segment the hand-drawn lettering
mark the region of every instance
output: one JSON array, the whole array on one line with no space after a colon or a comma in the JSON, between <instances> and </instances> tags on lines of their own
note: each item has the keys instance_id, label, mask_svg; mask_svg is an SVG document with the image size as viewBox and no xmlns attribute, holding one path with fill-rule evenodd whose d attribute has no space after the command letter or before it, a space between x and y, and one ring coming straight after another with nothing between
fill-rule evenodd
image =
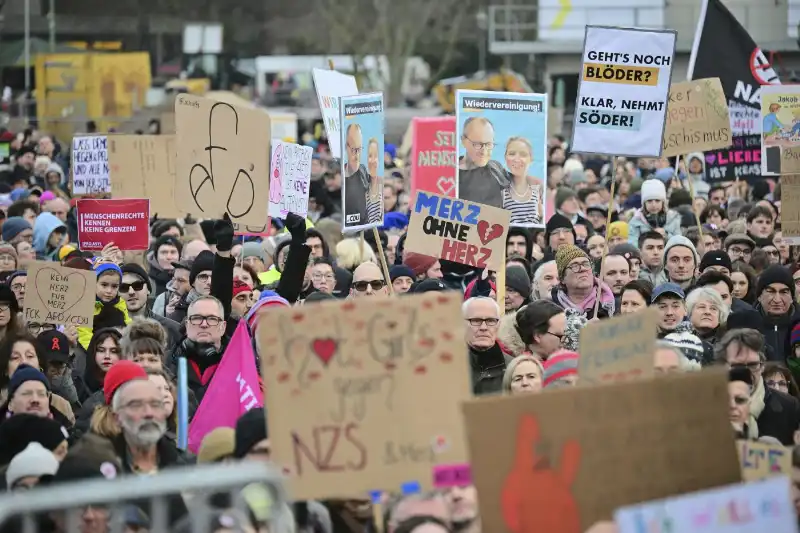
<instances>
[{"instance_id":1,"label":"hand-drawn lettering","mask_svg":"<svg viewBox=\"0 0 800 533\"><path fill-rule=\"evenodd\" d=\"M312 451L296 431L292 431L292 439L295 463L295 471L298 477L303 475L303 456L310 462L313 469L319 472L359 471L364 469L368 461L367 449L357 436L359 425L351 422L345 426L329 425L314 427L311 432L314 443L314 451ZM342 436L344 441L341 447L339 446ZM334 458L339 461L334 464ZM327 444L327 448L323 447Z\"/></svg>"},{"instance_id":2,"label":"hand-drawn lettering","mask_svg":"<svg viewBox=\"0 0 800 533\"><path fill-rule=\"evenodd\" d=\"M395 384L393 375L388 374L344 379L336 377L333 381L333 387L339 399L337 412L331 412L331 419L335 422L341 422L346 418L348 400L352 399L352 415L358 421L363 421L365 417L368 403L366 398L380 395L385 389L383 402L386 409L391 411ZM388 386L383 384L388 382Z\"/></svg>"}]
</instances>

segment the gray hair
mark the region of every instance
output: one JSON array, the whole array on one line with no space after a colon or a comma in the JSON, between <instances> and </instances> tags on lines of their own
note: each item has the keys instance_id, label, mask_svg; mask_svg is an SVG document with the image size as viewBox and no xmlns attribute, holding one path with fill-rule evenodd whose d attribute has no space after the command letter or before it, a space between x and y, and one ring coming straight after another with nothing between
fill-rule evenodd
<instances>
[{"instance_id":1,"label":"gray hair","mask_svg":"<svg viewBox=\"0 0 800 533\"><path fill-rule=\"evenodd\" d=\"M679 347L667 340L657 340L655 344L655 349L657 350L662 349L671 351L677 355L679 362L679 367L682 372L690 372L699 371L703 368L700 364L687 358Z\"/></svg>"},{"instance_id":2,"label":"gray hair","mask_svg":"<svg viewBox=\"0 0 800 533\"><path fill-rule=\"evenodd\" d=\"M493 299L488 297L482 296L478 296L476 297L472 297L466 300L462 305L462 316L466 317L467 312L471 304L477 301L490 301L494 306L499 319L500 313L500 309L498 303Z\"/></svg>"},{"instance_id":3,"label":"gray hair","mask_svg":"<svg viewBox=\"0 0 800 533\"><path fill-rule=\"evenodd\" d=\"M111 408L113 413L118 413L122 407L121 402L122 392L127 388L133 383L144 378L136 378L128 381L119 386L114 392L112 397L112 401Z\"/></svg>"},{"instance_id":4,"label":"gray hair","mask_svg":"<svg viewBox=\"0 0 800 533\"><path fill-rule=\"evenodd\" d=\"M192 310L199 302L206 301L211 301L216 303L219 309L219 314L221 319L224 319L224 307L221 301L215 297L210 295L207 295L199 297L190 303L187 310L187 317L192 314Z\"/></svg>"},{"instance_id":5,"label":"gray hair","mask_svg":"<svg viewBox=\"0 0 800 533\"><path fill-rule=\"evenodd\" d=\"M511 360L508 364L502 380L502 389L503 393L510 393L511 389L511 384L515 370L523 362L533 362L538 367L543 383L544 375L544 371L542 363L538 357L530 355L521 355Z\"/></svg>"},{"instance_id":6,"label":"gray hair","mask_svg":"<svg viewBox=\"0 0 800 533\"><path fill-rule=\"evenodd\" d=\"M719 323L724 324L730 314L730 308L722 299L718 292L708 287L701 287L695 289L690 292L686 299L687 313L690 317L696 305L702 301L707 301L716 306L719 310Z\"/></svg>"},{"instance_id":7,"label":"gray hair","mask_svg":"<svg viewBox=\"0 0 800 533\"><path fill-rule=\"evenodd\" d=\"M727 364L727 356L728 348L737 343L740 348L748 348L758 353L761 362L765 362L765 342L764 337L758 330L749 328L741 328L728 331L714 346L714 356L717 363Z\"/></svg>"},{"instance_id":8,"label":"gray hair","mask_svg":"<svg viewBox=\"0 0 800 533\"><path fill-rule=\"evenodd\" d=\"M401 504L407 501L427 502L443 498L443 494L438 491L429 491L420 493L408 494L398 494L392 495L385 506L384 517L384 521L390 525L392 530L403 520L398 520L396 513ZM400 517L404 520L410 517Z\"/></svg>"},{"instance_id":9,"label":"gray hair","mask_svg":"<svg viewBox=\"0 0 800 533\"><path fill-rule=\"evenodd\" d=\"M555 264L555 260L551 260L540 264L534 273L533 280L533 292L537 299L545 298L547 296L540 295L538 291L538 284L543 276L544 272L544 267Z\"/></svg>"}]
</instances>

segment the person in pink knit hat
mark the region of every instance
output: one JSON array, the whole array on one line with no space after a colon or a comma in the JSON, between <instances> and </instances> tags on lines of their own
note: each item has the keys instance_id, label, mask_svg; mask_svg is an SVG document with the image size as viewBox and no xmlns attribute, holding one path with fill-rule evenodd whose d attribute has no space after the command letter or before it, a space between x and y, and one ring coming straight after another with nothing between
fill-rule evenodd
<instances>
[{"instance_id":1,"label":"person in pink knit hat","mask_svg":"<svg viewBox=\"0 0 800 533\"><path fill-rule=\"evenodd\" d=\"M543 364L544 371L543 380L544 388L571 387L577 385L578 375L578 361L579 355L577 352L566 350L558 350L552 354Z\"/></svg>"}]
</instances>

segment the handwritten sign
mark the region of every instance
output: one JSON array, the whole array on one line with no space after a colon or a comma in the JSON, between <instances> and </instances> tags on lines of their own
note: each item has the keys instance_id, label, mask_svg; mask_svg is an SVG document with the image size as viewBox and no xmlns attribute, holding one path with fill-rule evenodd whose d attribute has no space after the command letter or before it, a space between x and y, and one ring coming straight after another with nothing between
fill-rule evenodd
<instances>
[{"instance_id":1,"label":"handwritten sign","mask_svg":"<svg viewBox=\"0 0 800 533\"><path fill-rule=\"evenodd\" d=\"M791 245L800 245L800 175L785 175L780 177L781 189L781 228L784 241Z\"/></svg>"},{"instance_id":2,"label":"handwritten sign","mask_svg":"<svg viewBox=\"0 0 800 533\"><path fill-rule=\"evenodd\" d=\"M510 212L505 210L464 200L450 198L418 190L413 206L407 234L405 250L412 251L478 268L492 267L497 269L503 260L507 233L509 228Z\"/></svg>"},{"instance_id":3,"label":"handwritten sign","mask_svg":"<svg viewBox=\"0 0 800 533\"><path fill-rule=\"evenodd\" d=\"M186 215L176 207L174 197L174 187L176 176L176 135L109 135L108 140L108 152L110 171L112 178L112 198L149 198L151 212L162 218L179 218Z\"/></svg>"},{"instance_id":4,"label":"handwritten sign","mask_svg":"<svg viewBox=\"0 0 800 533\"><path fill-rule=\"evenodd\" d=\"M342 154L341 139L341 119L339 105L339 97L357 95L358 89L355 76L347 75L332 70L318 69L312 69L312 74L329 147L332 154Z\"/></svg>"},{"instance_id":5,"label":"handwritten sign","mask_svg":"<svg viewBox=\"0 0 800 533\"><path fill-rule=\"evenodd\" d=\"M708 78L699 80L674 83L670 86L667 114L663 143L663 158L683 155L693 152L727 148L732 145L732 138L729 113L726 99L719 78Z\"/></svg>"},{"instance_id":6,"label":"handwritten sign","mask_svg":"<svg viewBox=\"0 0 800 533\"><path fill-rule=\"evenodd\" d=\"M266 395L265 405L292 405L292 409L268 409L273 460L290 470L290 491L297 500L363 496L372 490L396 490L401 484L416 480L423 489L432 487L432 468L439 464L465 464L467 460L459 403L470 398L469 371L461 328L460 295L441 293L392 299L369 298L317 304L312 307L276 309L263 318L270 324L256 329Z\"/></svg>"},{"instance_id":7,"label":"handwritten sign","mask_svg":"<svg viewBox=\"0 0 800 533\"><path fill-rule=\"evenodd\" d=\"M798 533L797 519L793 503L790 480L787 476L758 482L731 485L622 508L613 513L619 533L668 532L693 533L743 533L747 532Z\"/></svg>"},{"instance_id":8,"label":"handwritten sign","mask_svg":"<svg viewBox=\"0 0 800 533\"><path fill-rule=\"evenodd\" d=\"M95 272L64 267L55 262L33 261L28 266L27 289L24 304L24 316L26 322L32 322L79 326L91 326L93 322L96 291L96 277Z\"/></svg>"},{"instance_id":9,"label":"handwritten sign","mask_svg":"<svg viewBox=\"0 0 800 533\"><path fill-rule=\"evenodd\" d=\"M108 244L112 242L122 251L129 250L147 250L149 243L149 226L150 212L148 199L82 199L77 201L78 223L78 235L79 249L87 251L94 251L101 250Z\"/></svg>"},{"instance_id":10,"label":"handwritten sign","mask_svg":"<svg viewBox=\"0 0 800 533\"><path fill-rule=\"evenodd\" d=\"M109 174L109 169L107 145L107 136L77 136L73 138L72 147L72 162L73 186L72 191L74 195L82 195L104 193L111 193L111 188Z\"/></svg>"},{"instance_id":11,"label":"handwritten sign","mask_svg":"<svg viewBox=\"0 0 800 533\"><path fill-rule=\"evenodd\" d=\"M266 223L269 197L270 119L266 112L259 109L243 109L227 103L188 94L182 94L176 97L175 109L177 162L174 195L176 206L182 211L202 218L221 218L224 213L228 214L232 222L252 226L262 226Z\"/></svg>"},{"instance_id":12,"label":"handwritten sign","mask_svg":"<svg viewBox=\"0 0 800 533\"><path fill-rule=\"evenodd\" d=\"M457 150L455 117L413 117L412 122L411 198L416 197L416 192L420 190L453 198L456 196L456 162Z\"/></svg>"},{"instance_id":13,"label":"handwritten sign","mask_svg":"<svg viewBox=\"0 0 800 533\"><path fill-rule=\"evenodd\" d=\"M269 217L285 219L288 212L304 217L307 215L309 191L311 174L312 147L304 146L273 139L272 144L272 155L271 160Z\"/></svg>"},{"instance_id":14,"label":"handwritten sign","mask_svg":"<svg viewBox=\"0 0 800 533\"><path fill-rule=\"evenodd\" d=\"M642 312L623 315L607 320L590 323L580 331L579 368L580 384L589 384L624 381L633 378L650 377L654 375L654 365L653 361L657 328L657 313L653 308Z\"/></svg>"},{"instance_id":15,"label":"handwritten sign","mask_svg":"<svg viewBox=\"0 0 800 533\"><path fill-rule=\"evenodd\" d=\"M783 446L751 441L737 441L737 448L739 455L742 474L745 481L753 481L784 474L792 475L792 450Z\"/></svg>"},{"instance_id":16,"label":"handwritten sign","mask_svg":"<svg viewBox=\"0 0 800 533\"><path fill-rule=\"evenodd\" d=\"M800 173L800 87L793 85L776 85L761 87L761 120L762 124L761 145L761 174L766 175L796 174Z\"/></svg>"},{"instance_id":17,"label":"handwritten sign","mask_svg":"<svg viewBox=\"0 0 800 533\"><path fill-rule=\"evenodd\" d=\"M473 480L479 494L495 495L479 499L483 531L495 533L543 532L552 533L582 533L597 521L606 520L621 506L741 481L741 476L728 414L727 372L720 368L701 372L680 374L602 386L569 388L548 393L472 400L463 404ZM698 453L699 444L713 453Z\"/></svg>"}]
</instances>

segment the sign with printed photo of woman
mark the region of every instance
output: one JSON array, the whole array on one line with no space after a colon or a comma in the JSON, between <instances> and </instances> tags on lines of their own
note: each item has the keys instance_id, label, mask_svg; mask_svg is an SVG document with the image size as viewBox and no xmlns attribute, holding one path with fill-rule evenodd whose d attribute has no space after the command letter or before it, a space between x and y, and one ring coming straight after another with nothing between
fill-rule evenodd
<instances>
[{"instance_id":1,"label":"sign with printed photo of woman","mask_svg":"<svg viewBox=\"0 0 800 533\"><path fill-rule=\"evenodd\" d=\"M544 227L546 219L545 212L547 102L547 95L541 94L460 90L456 94L456 132L459 152L457 162L457 197L474 202L501 208L511 212L511 226Z\"/></svg>"},{"instance_id":2,"label":"sign with printed photo of woman","mask_svg":"<svg viewBox=\"0 0 800 533\"><path fill-rule=\"evenodd\" d=\"M384 124L383 93L371 93L352 96L340 97L339 108L341 116L341 167L343 179L342 187L343 225L343 233L358 231L383 225Z\"/></svg>"}]
</instances>

